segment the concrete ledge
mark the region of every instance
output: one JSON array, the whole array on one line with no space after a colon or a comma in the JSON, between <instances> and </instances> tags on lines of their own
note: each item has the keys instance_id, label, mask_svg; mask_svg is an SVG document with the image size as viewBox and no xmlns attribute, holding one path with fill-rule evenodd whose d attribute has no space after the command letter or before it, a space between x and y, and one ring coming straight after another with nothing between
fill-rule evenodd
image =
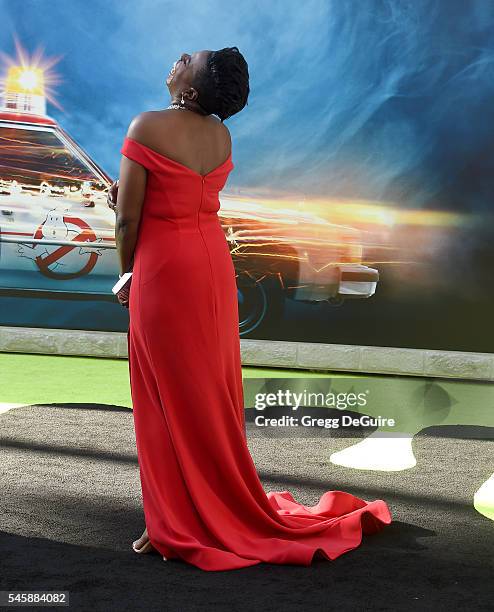
<instances>
[{"instance_id":1,"label":"concrete ledge","mask_svg":"<svg viewBox=\"0 0 494 612\"><path fill-rule=\"evenodd\" d=\"M275 341L242 339L241 343L242 365L301 369L323 371L341 371L359 373L372 373L477 380L494 381L494 354L387 347L380 347ZM127 358L127 333L0 326L0 352L13 352L121 358Z\"/></svg>"}]
</instances>

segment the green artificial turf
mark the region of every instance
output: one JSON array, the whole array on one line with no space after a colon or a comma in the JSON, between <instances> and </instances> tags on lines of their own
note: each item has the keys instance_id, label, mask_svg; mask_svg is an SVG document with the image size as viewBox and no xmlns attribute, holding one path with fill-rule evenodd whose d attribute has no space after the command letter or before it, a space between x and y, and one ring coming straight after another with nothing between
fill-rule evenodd
<instances>
[{"instance_id":1,"label":"green artificial turf","mask_svg":"<svg viewBox=\"0 0 494 612\"><path fill-rule=\"evenodd\" d=\"M0 352L0 403L39 404L64 403L92 403L127 406L131 407L128 363L127 359L31 354ZM244 367L243 378L272 377L328 377L328 373L321 372L315 373L304 370L286 369L273 369ZM343 373L330 373L334 377L353 377L356 375Z\"/></svg>"}]
</instances>

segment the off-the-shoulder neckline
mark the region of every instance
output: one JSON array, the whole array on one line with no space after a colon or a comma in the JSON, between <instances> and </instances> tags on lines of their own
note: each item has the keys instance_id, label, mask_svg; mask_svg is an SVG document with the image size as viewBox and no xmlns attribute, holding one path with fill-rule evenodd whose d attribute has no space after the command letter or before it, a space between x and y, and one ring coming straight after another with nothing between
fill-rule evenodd
<instances>
[{"instance_id":1,"label":"off-the-shoulder neckline","mask_svg":"<svg viewBox=\"0 0 494 612\"><path fill-rule=\"evenodd\" d=\"M205 178L216 172L230 161L232 154L231 152L225 160L219 165L215 168L209 172L203 175L197 172L191 168L186 165L163 154L158 152L144 144L130 137L126 136L125 139L131 141L144 148L156 155L187 170L198 177Z\"/></svg>"}]
</instances>

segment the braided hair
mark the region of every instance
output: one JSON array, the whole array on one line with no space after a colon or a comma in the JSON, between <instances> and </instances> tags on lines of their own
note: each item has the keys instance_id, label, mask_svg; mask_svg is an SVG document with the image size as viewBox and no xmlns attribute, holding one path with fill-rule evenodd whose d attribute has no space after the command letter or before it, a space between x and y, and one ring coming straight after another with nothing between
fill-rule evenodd
<instances>
[{"instance_id":1,"label":"braided hair","mask_svg":"<svg viewBox=\"0 0 494 612\"><path fill-rule=\"evenodd\" d=\"M248 65L238 48L234 46L215 51L209 53L205 66L197 75L195 86L199 93L197 102L204 109L207 114L215 114L220 118L222 123L226 119L241 111L248 103L247 99L250 91Z\"/></svg>"}]
</instances>

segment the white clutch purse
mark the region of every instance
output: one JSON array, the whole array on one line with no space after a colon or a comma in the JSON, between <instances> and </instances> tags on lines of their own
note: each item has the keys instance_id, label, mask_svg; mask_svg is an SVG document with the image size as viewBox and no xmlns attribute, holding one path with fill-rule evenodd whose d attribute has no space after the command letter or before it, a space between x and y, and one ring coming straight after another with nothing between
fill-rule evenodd
<instances>
[{"instance_id":1,"label":"white clutch purse","mask_svg":"<svg viewBox=\"0 0 494 612\"><path fill-rule=\"evenodd\" d=\"M131 278L133 273L131 272L126 272L121 276L117 282L112 288L112 293L116 294L129 282Z\"/></svg>"}]
</instances>

